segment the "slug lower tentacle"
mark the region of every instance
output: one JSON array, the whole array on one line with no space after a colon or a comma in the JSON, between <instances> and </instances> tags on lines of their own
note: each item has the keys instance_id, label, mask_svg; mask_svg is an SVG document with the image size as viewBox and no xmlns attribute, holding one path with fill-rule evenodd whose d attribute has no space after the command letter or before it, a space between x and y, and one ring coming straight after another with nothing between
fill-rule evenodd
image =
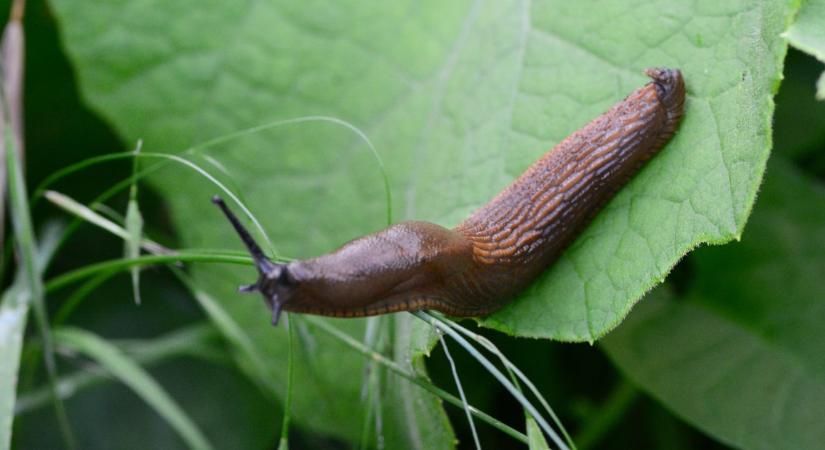
<instances>
[{"instance_id":1,"label":"slug lower tentacle","mask_svg":"<svg viewBox=\"0 0 825 450\"><path fill-rule=\"evenodd\" d=\"M683 114L685 90L681 72L676 69L655 68L645 72L653 80L561 142L532 165L517 179L493 199L452 230L428 222L408 221L349 242L334 252L311 259L280 264L269 261L248 233L219 198L212 199L222 208L255 259L260 275L257 283L243 288L245 292L256 290L263 294L276 323L281 310L341 317L358 317L406 310L435 309L454 316L483 315L499 309L525 288L559 256L604 205L675 133Z\"/></svg>"}]
</instances>

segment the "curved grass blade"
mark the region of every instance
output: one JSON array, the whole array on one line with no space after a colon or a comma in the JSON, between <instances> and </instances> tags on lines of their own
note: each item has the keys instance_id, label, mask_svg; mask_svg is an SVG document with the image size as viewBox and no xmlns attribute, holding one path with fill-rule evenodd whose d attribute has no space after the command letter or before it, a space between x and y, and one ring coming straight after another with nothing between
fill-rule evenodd
<instances>
[{"instance_id":1,"label":"curved grass blade","mask_svg":"<svg viewBox=\"0 0 825 450\"><path fill-rule=\"evenodd\" d=\"M141 159L159 159L171 162L176 162L196 172L213 184L232 200L252 222L255 228L271 251L273 248L272 244L260 223L247 207L245 203L239 199L237 195L211 174L196 164L183 157L171 154L143 152L144 153L124 152L95 158L76 164L58 172L61 176L65 175L69 169L75 170L79 167L86 167L101 162L130 158ZM39 198L40 193L45 193L44 182L37 189L34 198ZM54 175L46 180L50 183L53 182ZM131 183L125 183L121 185L124 188L131 185ZM137 177L130 177L131 180Z\"/></svg>"},{"instance_id":2,"label":"curved grass blade","mask_svg":"<svg viewBox=\"0 0 825 450\"><path fill-rule=\"evenodd\" d=\"M463 407L462 401L457 397L408 371L395 362L381 354L373 351L360 342L321 319L312 316L308 316L303 319L318 329L335 337L344 344L381 365L397 375L435 395L445 401L457 407ZM476 417L517 440L526 444L528 441L527 436L473 406L469 406L470 412Z\"/></svg>"},{"instance_id":3,"label":"curved grass blade","mask_svg":"<svg viewBox=\"0 0 825 450\"><path fill-rule=\"evenodd\" d=\"M176 357L185 356L199 357L208 361L206 349L220 337L212 325L201 323L176 330L156 339L139 341L117 342L116 345L142 366L150 366ZM58 384L58 390L62 399L67 399L87 388L106 381L112 381L111 377L103 371L87 371L83 370L60 377ZM21 394L14 406L14 415L23 415L46 405L50 399L50 393L48 387L43 387Z\"/></svg>"},{"instance_id":4,"label":"curved grass blade","mask_svg":"<svg viewBox=\"0 0 825 450\"><path fill-rule=\"evenodd\" d=\"M76 328L62 328L55 331L55 337L60 344L85 355L92 359L131 389L147 403L156 410L192 449L211 449L211 446L203 434L188 416L155 380L138 364L114 346L92 333Z\"/></svg>"},{"instance_id":5,"label":"curved grass blade","mask_svg":"<svg viewBox=\"0 0 825 450\"><path fill-rule=\"evenodd\" d=\"M372 142L363 131L351 123L337 118L325 116L308 116L291 119L275 121L252 127L223 136L217 137L209 141L191 147L185 152L196 156L201 151L229 141L265 130L285 125L306 122L328 122L340 125L350 130L366 143L378 165L383 180L387 209L387 224L392 223L392 199L389 180L383 161ZM96 156L70 165L51 174L36 187L32 196L32 204L35 205L49 187L61 179L74 173L95 165L127 158L136 158L136 152L123 152ZM93 203L101 202L143 178L173 162L181 160L187 161L189 166L194 168L228 194L232 196L228 189L194 163L179 157L175 157L162 161L133 174L129 179L119 182L99 196ZM223 173L227 171L219 164L215 164L213 160L205 159ZM242 201L234 198L246 214L248 212ZM175 156L161 153L148 156L156 158L160 155ZM67 228L67 233L71 232L75 227L74 225ZM263 230L259 230L271 246ZM248 216L255 221L249 213Z\"/></svg>"},{"instance_id":6,"label":"curved grass blade","mask_svg":"<svg viewBox=\"0 0 825 450\"><path fill-rule=\"evenodd\" d=\"M30 294L25 285L26 281L22 273L18 271L15 280L0 298L0 449L8 449L11 442L12 425L14 418L13 410L20 401L16 396L18 373L24 333L31 299ZM37 267L42 268L51 257L61 229L51 226L46 228L36 260ZM43 391L43 404L49 402L52 398L50 389L46 387Z\"/></svg>"},{"instance_id":7,"label":"curved grass blade","mask_svg":"<svg viewBox=\"0 0 825 450\"><path fill-rule=\"evenodd\" d=\"M43 344L43 354L56 414L65 445L69 448L74 448L74 440L64 406L57 393L57 369L54 355L52 338L44 296L44 289L41 270L37 263L37 244L34 234L21 160L9 120L10 112L5 91L0 88L0 102L5 120L2 122L5 147L5 160L8 172L8 190L10 202L9 209L20 261L20 271L24 280L25 300L33 306L36 320Z\"/></svg>"},{"instance_id":8,"label":"curved grass blade","mask_svg":"<svg viewBox=\"0 0 825 450\"><path fill-rule=\"evenodd\" d=\"M449 351L445 340L442 333L438 332L438 336L451 369L452 374L456 384L469 425L476 449L481 450L481 445L469 407L464 391L462 387L457 369L454 361Z\"/></svg>"},{"instance_id":9,"label":"curved grass blade","mask_svg":"<svg viewBox=\"0 0 825 450\"><path fill-rule=\"evenodd\" d=\"M133 239L132 234L134 230L129 230L129 216L128 210L126 219L127 225L127 229L122 227L88 207L61 193L54 191L45 191L44 197L57 206L76 216L109 232L129 242ZM134 225L139 225L141 230L136 241L139 247L153 254L170 254L174 252L153 240L142 238L142 219L138 210L137 214L141 223ZM131 257L138 257L139 255L129 256Z\"/></svg>"},{"instance_id":10,"label":"curved grass blade","mask_svg":"<svg viewBox=\"0 0 825 450\"><path fill-rule=\"evenodd\" d=\"M62 274L51 279L45 284L45 292L51 292L65 286L106 271L124 271L136 265L167 264L179 262L203 262L248 265L254 265L251 257L229 254L222 255L211 252L201 254L195 251L188 251L169 255L147 255L130 259L116 259L88 265Z\"/></svg>"},{"instance_id":11,"label":"curved grass blade","mask_svg":"<svg viewBox=\"0 0 825 450\"><path fill-rule=\"evenodd\" d=\"M361 129L349 122L335 117L317 115L319 116L306 116L274 121L255 126L209 140L201 144L191 147L187 152L196 153L207 148L215 146L245 136L270 129L286 125L310 122L327 122L341 126L351 131L359 137L368 147L380 170L382 177L385 191L387 214L387 225L392 224L392 197L389 178L383 161L375 146L366 134Z\"/></svg>"},{"instance_id":12,"label":"curved grass blade","mask_svg":"<svg viewBox=\"0 0 825 450\"><path fill-rule=\"evenodd\" d=\"M482 336L467 329L456 322L446 318L442 314L433 312L428 313L444 324L451 327L480 345L487 350L497 356L510 374L515 377L527 386L530 391L538 400L542 407L546 410L557 427L558 427L570 448L575 450L577 447L573 440L553 409L532 381L514 364L489 340Z\"/></svg>"},{"instance_id":13,"label":"curved grass blade","mask_svg":"<svg viewBox=\"0 0 825 450\"><path fill-rule=\"evenodd\" d=\"M213 322L231 344L235 346L245 357L247 364L251 366L251 378L258 384L265 387L264 391L268 393L272 390L265 386L270 377L266 368L266 363L249 338L242 329L221 307L213 298L197 287L180 269L172 268L173 272L178 278L190 291ZM78 203L67 197L52 191L45 192L47 198L84 219L125 240L129 238L129 233L125 229L103 217L96 212ZM104 270L87 284L80 288L77 296L72 295L66 306L73 308L75 303L79 301L92 289L113 275L114 271ZM139 233L135 240L139 242L149 242L153 245L143 245L150 253L172 253L154 242L143 240ZM62 309L59 311L61 320L71 311ZM131 259L140 259L139 256ZM140 267L136 264L131 267Z\"/></svg>"},{"instance_id":14,"label":"curved grass blade","mask_svg":"<svg viewBox=\"0 0 825 450\"><path fill-rule=\"evenodd\" d=\"M517 388L514 384L510 381L488 360L475 349L461 334L439 321L434 317L422 311L412 313L417 317L438 330L443 331L455 340L463 347L492 375L499 381L522 406L539 424L544 431L559 448L565 450L569 449L565 442L561 440L558 435L536 409Z\"/></svg>"}]
</instances>

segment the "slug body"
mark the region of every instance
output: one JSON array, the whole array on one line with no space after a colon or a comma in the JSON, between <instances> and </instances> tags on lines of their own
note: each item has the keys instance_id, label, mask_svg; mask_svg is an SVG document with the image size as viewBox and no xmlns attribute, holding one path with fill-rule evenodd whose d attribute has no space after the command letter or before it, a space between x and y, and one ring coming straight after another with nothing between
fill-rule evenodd
<instances>
[{"instance_id":1,"label":"slug body","mask_svg":"<svg viewBox=\"0 0 825 450\"><path fill-rule=\"evenodd\" d=\"M334 252L311 259L280 264L269 261L220 199L215 199L233 223L255 258L260 274L258 282L240 290L261 292L272 312L273 322L277 322L281 310L344 317L366 316L405 310L434 309L456 316L473 316L487 314L503 306L524 289L554 261L605 204L674 134L682 117L685 91L681 72L674 69L649 69L645 72L653 80L565 139L531 166L507 188L452 230L428 222L408 221L349 242Z\"/></svg>"}]
</instances>

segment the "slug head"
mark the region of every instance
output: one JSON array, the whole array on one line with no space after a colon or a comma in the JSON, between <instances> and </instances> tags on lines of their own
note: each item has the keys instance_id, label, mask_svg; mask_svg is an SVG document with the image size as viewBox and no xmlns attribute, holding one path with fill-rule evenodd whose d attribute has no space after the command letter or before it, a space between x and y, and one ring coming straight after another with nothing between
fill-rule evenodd
<instances>
[{"instance_id":1,"label":"slug head","mask_svg":"<svg viewBox=\"0 0 825 450\"><path fill-rule=\"evenodd\" d=\"M258 291L263 295L265 302L272 314L272 324L277 326L283 306L294 283L291 280L285 264L276 263L268 259L248 231L220 197L216 195L212 198L212 202L222 210L246 246L253 258L259 273L259 279L253 284L239 286L239 292L248 293Z\"/></svg>"}]
</instances>

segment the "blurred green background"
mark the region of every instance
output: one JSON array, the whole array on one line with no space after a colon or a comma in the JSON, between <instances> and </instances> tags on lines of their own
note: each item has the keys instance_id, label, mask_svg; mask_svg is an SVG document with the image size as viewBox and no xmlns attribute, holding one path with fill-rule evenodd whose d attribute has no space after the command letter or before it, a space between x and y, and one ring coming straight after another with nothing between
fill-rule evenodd
<instances>
[{"instance_id":1,"label":"blurred green background","mask_svg":"<svg viewBox=\"0 0 825 450\"><path fill-rule=\"evenodd\" d=\"M660 403L635 388L606 357L600 345L570 344L512 338L487 330L477 330L497 343L538 385L573 434L594 433L596 448L727 448L665 409ZM29 2L25 22L27 36L25 98L27 172L30 189L55 170L85 158L131 148L132 144L119 141L111 127L83 105L71 67L61 47L54 18L46 2ZM220 337L206 326L202 349L152 365L150 371L206 432L217 448L276 448L281 416L279 406L268 398L239 371ZM203 314L193 299L163 267L142 271L143 304L136 308L131 302L131 283L125 273L103 284L79 307L70 322L114 341L157 337L206 322ZM166 422L129 390L116 382L103 382L75 394L66 402L71 422L84 448L179 448L182 443ZM784 79L776 99L773 158L784 158L820 183L825 182L825 103L814 100L814 85L823 68L821 62L792 49L785 60ZM468 376L480 370L464 352L452 351L464 375L462 382L473 404L518 429L523 427L524 413L505 391L489 377ZM59 254L48 273L55 274L98 261L122 257L123 242L92 227L84 225ZM47 405L15 417L13 446L20 449L59 448L61 444L52 409ZM62 191L81 201L89 201L105 187L128 176L131 166L127 161L98 167L62 186ZM163 197L144 184L141 189L141 206L148 234L173 247L178 242ZM351 448L348 443L297 427L292 437L291 448ZM691 254L675 268L669 279L676 293L690 285L697 269ZM427 364L436 385L450 387L454 384L442 352L437 348ZM26 373L37 354L24 353L19 392L24 394L44 383L41 373ZM473 448L464 414L460 409L446 407L462 448ZM484 448L515 448L516 442L482 424L479 430ZM37 224L66 217L45 203L33 211ZM87 367L82 358L60 358L63 375ZM127 199L124 193L108 204L117 210L125 211ZM48 299L52 314L61 302L60 294Z\"/></svg>"}]
</instances>

